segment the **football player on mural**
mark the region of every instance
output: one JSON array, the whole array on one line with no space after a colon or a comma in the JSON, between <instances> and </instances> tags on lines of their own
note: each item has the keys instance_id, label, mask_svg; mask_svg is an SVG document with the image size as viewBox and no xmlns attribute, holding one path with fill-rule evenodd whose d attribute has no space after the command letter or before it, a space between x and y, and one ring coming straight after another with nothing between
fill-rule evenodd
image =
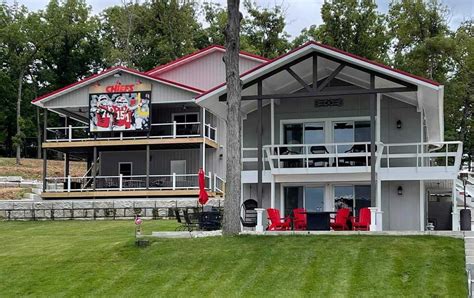
<instances>
[{"instance_id":1,"label":"football player on mural","mask_svg":"<svg viewBox=\"0 0 474 298\"><path fill-rule=\"evenodd\" d=\"M140 93L138 93L137 98L138 103L138 107L135 112L134 119L135 117L135 129L139 130L146 129L149 127L149 112L150 114L149 107L149 99L146 95L145 98L142 98Z\"/></svg>"},{"instance_id":2,"label":"football player on mural","mask_svg":"<svg viewBox=\"0 0 474 298\"><path fill-rule=\"evenodd\" d=\"M131 128L132 122L132 112L138 108L142 104L140 103L134 106L129 106L128 99L124 96L121 95L116 98L115 103L113 106L114 114L114 130L121 130L125 129L126 130Z\"/></svg>"},{"instance_id":3,"label":"football player on mural","mask_svg":"<svg viewBox=\"0 0 474 298\"><path fill-rule=\"evenodd\" d=\"M95 111L95 125L100 128L104 129L108 129L107 130L111 128L112 119L114 112L114 110L111 102L108 96L106 95L100 95L97 101L97 108Z\"/></svg>"}]
</instances>

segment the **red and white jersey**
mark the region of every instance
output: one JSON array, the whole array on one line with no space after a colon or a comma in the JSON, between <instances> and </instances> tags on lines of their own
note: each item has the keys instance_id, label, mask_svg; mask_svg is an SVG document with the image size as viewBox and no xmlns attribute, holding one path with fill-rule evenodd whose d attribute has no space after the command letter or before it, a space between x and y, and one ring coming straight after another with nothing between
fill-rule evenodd
<instances>
[{"instance_id":1,"label":"red and white jersey","mask_svg":"<svg viewBox=\"0 0 474 298\"><path fill-rule=\"evenodd\" d=\"M109 128L110 126L113 111L112 107L108 106L99 106L99 107L96 112L96 123L98 127L105 128Z\"/></svg>"},{"instance_id":2,"label":"red and white jersey","mask_svg":"<svg viewBox=\"0 0 474 298\"><path fill-rule=\"evenodd\" d=\"M126 129L129 129L131 126L131 111L128 106L120 106L122 107L117 106L113 106L114 114L114 124L117 126L125 126Z\"/></svg>"}]
</instances>

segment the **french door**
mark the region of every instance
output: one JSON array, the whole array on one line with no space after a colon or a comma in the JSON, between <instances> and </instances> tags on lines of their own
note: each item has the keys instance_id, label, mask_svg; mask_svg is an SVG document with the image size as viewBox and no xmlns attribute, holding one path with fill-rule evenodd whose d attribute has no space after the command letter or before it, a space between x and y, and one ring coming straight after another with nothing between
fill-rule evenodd
<instances>
[{"instance_id":1,"label":"french door","mask_svg":"<svg viewBox=\"0 0 474 298\"><path fill-rule=\"evenodd\" d=\"M285 216L291 215L293 209L300 208L304 208L310 212L320 212L324 211L325 191L325 186L284 186L284 212Z\"/></svg>"}]
</instances>

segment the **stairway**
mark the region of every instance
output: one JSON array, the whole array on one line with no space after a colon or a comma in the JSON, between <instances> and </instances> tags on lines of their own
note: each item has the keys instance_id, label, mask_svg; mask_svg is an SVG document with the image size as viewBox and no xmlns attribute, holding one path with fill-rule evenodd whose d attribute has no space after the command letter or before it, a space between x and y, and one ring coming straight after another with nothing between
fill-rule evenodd
<instances>
[{"instance_id":1,"label":"stairway","mask_svg":"<svg viewBox=\"0 0 474 298\"><path fill-rule=\"evenodd\" d=\"M474 232L465 232L464 238L465 248L465 254L466 268L468 275L468 277L469 297L473 297L472 293L474 293L472 289L474 285Z\"/></svg>"},{"instance_id":2,"label":"stairway","mask_svg":"<svg viewBox=\"0 0 474 298\"><path fill-rule=\"evenodd\" d=\"M42 190L42 184L39 184L32 187L32 191L29 193L25 193L23 196L23 198L29 200L40 201L42 200L41 196Z\"/></svg>"}]
</instances>

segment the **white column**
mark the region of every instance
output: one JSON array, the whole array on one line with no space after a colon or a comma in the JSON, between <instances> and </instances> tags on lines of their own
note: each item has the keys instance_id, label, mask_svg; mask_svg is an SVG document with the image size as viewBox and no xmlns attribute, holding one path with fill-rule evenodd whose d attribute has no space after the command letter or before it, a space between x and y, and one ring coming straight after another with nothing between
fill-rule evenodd
<instances>
[{"instance_id":1,"label":"white column","mask_svg":"<svg viewBox=\"0 0 474 298\"><path fill-rule=\"evenodd\" d=\"M274 99L271 99L271 145L274 145L275 143L275 138L274 115Z\"/></svg>"},{"instance_id":2,"label":"white column","mask_svg":"<svg viewBox=\"0 0 474 298\"><path fill-rule=\"evenodd\" d=\"M452 230L455 231L460 231L460 222L459 211L457 207L457 197L456 184L456 180L453 180L452 183Z\"/></svg>"},{"instance_id":3,"label":"white column","mask_svg":"<svg viewBox=\"0 0 474 298\"><path fill-rule=\"evenodd\" d=\"M376 205L375 207L379 208L380 211L382 208L381 188L381 180L379 179L377 179L376 188Z\"/></svg>"},{"instance_id":4,"label":"white column","mask_svg":"<svg viewBox=\"0 0 474 298\"><path fill-rule=\"evenodd\" d=\"M371 215L371 223L369 227L369 230L372 231L377 231L377 220L376 215L377 207L369 207L369 208Z\"/></svg>"},{"instance_id":5,"label":"white column","mask_svg":"<svg viewBox=\"0 0 474 298\"><path fill-rule=\"evenodd\" d=\"M419 181L420 193L420 231L424 231L425 229L425 188L424 181L422 180Z\"/></svg>"},{"instance_id":6,"label":"white column","mask_svg":"<svg viewBox=\"0 0 474 298\"><path fill-rule=\"evenodd\" d=\"M275 208L275 183L273 175L272 174L271 181L271 202L270 206L271 208Z\"/></svg>"},{"instance_id":7,"label":"white column","mask_svg":"<svg viewBox=\"0 0 474 298\"><path fill-rule=\"evenodd\" d=\"M378 93L377 92L376 101L377 105L376 112L376 143L380 142L381 124L381 98L382 94Z\"/></svg>"},{"instance_id":8,"label":"white column","mask_svg":"<svg viewBox=\"0 0 474 298\"><path fill-rule=\"evenodd\" d=\"M257 218L256 233L263 233L264 230L263 225L263 212L266 210L262 208L256 208L255 210L257 213Z\"/></svg>"},{"instance_id":9,"label":"white column","mask_svg":"<svg viewBox=\"0 0 474 298\"><path fill-rule=\"evenodd\" d=\"M206 167L206 151L205 134L205 119L206 111L203 107L202 112L202 116L203 118L201 122L203 127L202 126L203 142L202 159L203 170L205 173Z\"/></svg>"}]
</instances>

